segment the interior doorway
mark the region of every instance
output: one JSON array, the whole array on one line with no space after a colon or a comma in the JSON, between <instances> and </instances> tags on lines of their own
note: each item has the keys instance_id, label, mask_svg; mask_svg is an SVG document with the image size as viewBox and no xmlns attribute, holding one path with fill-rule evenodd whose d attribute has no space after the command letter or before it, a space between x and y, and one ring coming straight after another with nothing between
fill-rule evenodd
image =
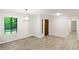
<instances>
[{"instance_id":1,"label":"interior doorway","mask_svg":"<svg viewBox=\"0 0 79 59\"><path fill-rule=\"evenodd\" d=\"M49 23L48 19L45 19L45 35L46 37L49 33Z\"/></svg>"},{"instance_id":2,"label":"interior doorway","mask_svg":"<svg viewBox=\"0 0 79 59\"><path fill-rule=\"evenodd\" d=\"M71 21L71 32L73 32L77 33L77 21Z\"/></svg>"},{"instance_id":3,"label":"interior doorway","mask_svg":"<svg viewBox=\"0 0 79 59\"><path fill-rule=\"evenodd\" d=\"M78 30L77 25L78 25L77 20L71 20L70 23L71 27L70 25L70 31L68 37L68 42L71 42L73 44L77 41L78 33L77 35Z\"/></svg>"}]
</instances>

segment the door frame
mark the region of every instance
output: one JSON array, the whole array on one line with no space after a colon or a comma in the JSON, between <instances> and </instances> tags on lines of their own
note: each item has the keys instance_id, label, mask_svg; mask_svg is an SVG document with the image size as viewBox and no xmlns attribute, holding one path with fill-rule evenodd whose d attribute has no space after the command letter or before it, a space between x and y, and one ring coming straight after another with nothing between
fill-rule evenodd
<instances>
[{"instance_id":1,"label":"door frame","mask_svg":"<svg viewBox=\"0 0 79 59\"><path fill-rule=\"evenodd\" d=\"M43 19L43 36L45 36L45 20L48 20L48 21L49 22L49 20L48 18L44 18L46 19ZM49 32L49 23L48 22L48 32ZM49 33L47 34L49 35Z\"/></svg>"},{"instance_id":2,"label":"door frame","mask_svg":"<svg viewBox=\"0 0 79 59\"><path fill-rule=\"evenodd\" d=\"M77 31L77 21L71 21L71 33L72 31L72 22L76 22L76 33Z\"/></svg>"},{"instance_id":3,"label":"door frame","mask_svg":"<svg viewBox=\"0 0 79 59\"><path fill-rule=\"evenodd\" d=\"M77 27L76 28L78 34L78 20L75 20L76 21L76 25ZM68 32L71 32L71 23L73 20L70 20L70 31Z\"/></svg>"},{"instance_id":4,"label":"door frame","mask_svg":"<svg viewBox=\"0 0 79 59\"><path fill-rule=\"evenodd\" d=\"M79 27L78 24L79 26L78 19L76 17L75 20L73 20L73 19L72 17L69 21L69 31L68 36L71 31L71 22L74 21L76 21L77 28L76 26L77 32L77 37L78 35L79 30L78 27Z\"/></svg>"}]
</instances>

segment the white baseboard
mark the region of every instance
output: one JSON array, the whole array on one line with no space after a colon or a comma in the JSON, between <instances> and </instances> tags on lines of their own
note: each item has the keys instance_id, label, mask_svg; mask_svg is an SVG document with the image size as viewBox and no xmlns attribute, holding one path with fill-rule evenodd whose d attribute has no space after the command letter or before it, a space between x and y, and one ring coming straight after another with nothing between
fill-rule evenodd
<instances>
[{"instance_id":1,"label":"white baseboard","mask_svg":"<svg viewBox=\"0 0 79 59\"><path fill-rule=\"evenodd\" d=\"M6 41L0 42L0 44L1 44L13 41L22 39L23 38L30 37L32 35L27 35L29 36L25 36L14 39L8 40L4 40Z\"/></svg>"},{"instance_id":2,"label":"white baseboard","mask_svg":"<svg viewBox=\"0 0 79 59\"><path fill-rule=\"evenodd\" d=\"M55 34L52 36L62 37L63 38L67 38L67 35L63 36L65 35L55 35Z\"/></svg>"}]
</instances>

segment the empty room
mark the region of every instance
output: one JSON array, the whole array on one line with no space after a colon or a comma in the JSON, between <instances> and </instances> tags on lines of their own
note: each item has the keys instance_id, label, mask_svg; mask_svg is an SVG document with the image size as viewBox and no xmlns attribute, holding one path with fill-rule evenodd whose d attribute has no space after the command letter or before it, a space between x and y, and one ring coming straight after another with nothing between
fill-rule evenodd
<instances>
[{"instance_id":1,"label":"empty room","mask_svg":"<svg viewBox=\"0 0 79 59\"><path fill-rule=\"evenodd\" d=\"M79 48L79 10L77 9L0 9L0 50L78 50Z\"/></svg>"}]
</instances>

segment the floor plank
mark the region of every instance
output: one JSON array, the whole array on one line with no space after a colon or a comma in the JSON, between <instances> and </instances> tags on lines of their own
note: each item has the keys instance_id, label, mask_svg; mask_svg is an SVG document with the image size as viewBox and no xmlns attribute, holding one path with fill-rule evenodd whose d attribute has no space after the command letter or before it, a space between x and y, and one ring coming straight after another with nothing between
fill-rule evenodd
<instances>
[{"instance_id":1,"label":"floor plank","mask_svg":"<svg viewBox=\"0 0 79 59\"><path fill-rule=\"evenodd\" d=\"M69 33L71 34L67 37L69 38L62 38L54 36L48 36L41 38L31 37L25 38L18 40L6 43L2 44L0 44L0 50L78 50L79 48L79 41L77 39L77 34L75 32L71 32L73 33Z\"/></svg>"}]
</instances>

